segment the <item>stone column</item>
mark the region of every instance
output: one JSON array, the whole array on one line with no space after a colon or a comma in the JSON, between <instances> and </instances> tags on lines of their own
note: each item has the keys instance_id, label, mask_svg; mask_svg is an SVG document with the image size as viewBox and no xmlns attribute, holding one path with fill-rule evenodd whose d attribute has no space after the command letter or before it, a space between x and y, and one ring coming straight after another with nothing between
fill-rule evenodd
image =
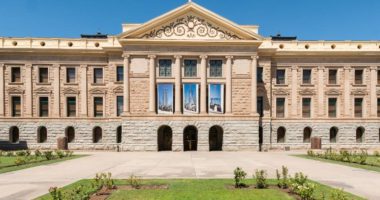
<instances>
[{"instance_id":1,"label":"stone column","mask_svg":"<svg viewBox=\"0 0 380 200\"><path fill-rule=\"evenodd\" d=\"M251 70L251 115L258 115L257 110L257 72L258 56L252 56Z\"/></svg>"},{"instance_id":2,"label":"stone column","mask_svg":"<svg viewBox=\"0 0 380 200\"><path fill-rule=\"evenodd\" d=\"M156 68L155 64L155 60L156 56L154 55L149 55L149 85L149 112L152 113L152 114L156 112L156 101L155 103L156 97L156 72L155 68Z\"/></svg>"},{"instance_id":3,"label":"stone column","mask_svg":"<svg viewBox=\"0 0 380 200\"><path fill-rule=\"evenodd\" d=\"M87 65L81 65L80 68L80 84L81 106L80 116L83 117L87 117L88 115L88 108L87 103L88 105L87 84L88 86L87 79Z\"/></svg>"},{"instance_id":4,"label":"stone column","mask_svg":"<svg viewBox=\"0 0 380 200\"><path fill-rule=\"evenodd\" d=\"M200 106L200 110L201 114L206 114L207 102L207 57L206 55L202 55L200 56L201 60L200 72L201 76L201 85Z\"/></svg>"},{"instance_id":5,"label":"stone column","mask_svg":"<svg viewBox=\"0 0 380 200\"><path fill-rule=\"evenodd\" d=\"M32 90L33 86L32 77L32 72L33 68L32 64L26 64L25 67L25 104L25 111L24 116L27 117L32 117L33 95Z\"/></svg>"},{"instance_id":6,"label":"stone column","mask_svg":"<svg viewBox=\"0 0 380 200\"><path fill-rule=\"evenodd\" d=\"M55 64L54 66L53 64L53 79L54 77L53 84L53 95L54 99L53 106L53 113L52 111L53 117L60 117L60 66L59 64Z\"/></svg>"},{"instance_id":7,"label":"stone column","mask_svg":"<svg viewBox=\"0 0 380 200\"><path fill-rule=\"evenodd\" d=\"M324 77L324 73L325 67L323 66L319 66L318 69L318 113L319 117L324 117L325 110L324 103L325 105L324 96L324 88L325 84Z\"/></svg>"},{"instance_id":8,"label":"stone column","mask_svg":"<svg viewBox=\"0 0 380 200\"><path fill-rule=\"evenodd\" d=\"M291 69L292 76L292 80L291 85L292 83L291 92L291 112L287 111L285 112L290 113L293 118L299 117L298 116L298 98L297 90L299 86L298 83L298 66L292 66Z\"/></svg>"},{"instance_id":9,"label":"stone column","mask_svg":"<svg viewBox=\"0 0 380 200\"><path fill-rule=\"evenodd\" d=\"M126 115L130 114L130 80L129 73L130 63L129 57L131 57L127 54L123 54L124 62L123 72L124 76L123 83L123 109L124 115Z\"/></svg>"},{"instance_id":10,"label":"stone column","mask_svg":"<svg viewBox=\"0 0 380 200\"><path fill-rule=\"evenodd\" d=\"M350 117L352 116L350 112L351 103L350 98L350 94L351 86L350 82L351 78L351 67L349 66L345 66L344 69L344 109L344 113L343 111L345 117Z\"/></svg>"},{"instance_id":11,"label":"stone column","mask_svg":"<svg viewBox=\"0 0 380 200\"><path fill-rule=\"evenodd\" d=\"M370 117L377 117L377 95L376 91L377 81L377 70L378 70L377 66L371 66L370 69L370 106Z\"/></svg>"},{"instance_id":12,"label":"stone column","mask_svg":"<svg viewBox=\"0 0 380 200\"><path fill-rule=\"evenodd\" d=\"M4 100L5 96L4 85L4 64L0 64L0 117L3 117L5 113L4 112Z\"/></svg>"},{"instance_id":13,"label":"stone column","mask_svg":"<svg viewBox=\"0 0 380 200\"><path fill-rule=\"evenodd\" d=\"M232 112L232 62L233 56L226 56L227 61L226 64L226 114L231 114Z\"/></svg>"},{"instance_id":14,"label":"stone column","mask_svg":"<svg viewBox=\"0 0 380 200\"><path fill-rule=\"evenodd\" d=\"M181 107L182 103L181 98L181 76L182 78L181 69L181 57L183 56L177 55L173 57L175 57L175 73L176 71L175 78L175 114L181 114Z\"/></svg>"}]
</instances>

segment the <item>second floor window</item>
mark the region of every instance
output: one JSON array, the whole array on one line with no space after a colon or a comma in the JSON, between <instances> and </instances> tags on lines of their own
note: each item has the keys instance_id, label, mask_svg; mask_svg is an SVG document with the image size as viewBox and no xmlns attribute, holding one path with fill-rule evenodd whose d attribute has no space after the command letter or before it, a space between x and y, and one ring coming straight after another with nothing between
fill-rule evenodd
<instances>
[{"instance_id":1,"label":"second floor window","mask_svg":"<svg viewBox=\"0 0 380 200\"><path fill-rule=\"evenodd\" d=\"M332 84L333 85L337 84L337 69L330 69L328 72L328 84Z\"/></svg>"},{"instance_id":2,"label":"second floor window","mask_svg":"<svg viewBox=\"0 0 380 200\"><path fill-rule=\"evenodd\" d=\"M380 70L378 70L377 73L377 84L380 85Z\"/></svg>"},{"instance_id":3,"label":"second floor window","mask_svg":"<svg viewBox=\"0 0 380 200\"><path fill-rule=\"evenodd\" d=\"M20 67L12 67L11 70L11 82L16 83L22 82L21 81L21 71Z\"/></svg>"},{"instance_id":4,"label":"second floor window","mask_svg":"<svg viewBox=\"0 0 380 200\"><path fill-rule=\"evenodd\" d=\"M285 84L285 69L277 69L276 72L276 84Z\"/></svg>"},{"instance_id":5,"label":"second floor window","mask_svg":"<svg viewBox=\"0 0 380 200\"><path fill-rule=\"evenodd\" d=\"M302 101L302 117L305 118L310 118L311 114L311 98L303 98Z\"/></svg>"},{"instance_id":6,"label":"second floor window","mask_svg":"<svg viewBox=\"0 0 380 200\"><path fill-rule=\"evenodd\" d=\"M21 97L19 96L14 96L11 98L12 104L12 111L11 115L14 117L20 117L21 115Z\"/></svg>"},{"instance_id":7,"label":"second floor window","mask_svg":"<svg viewBox=\"0 0 380 200\"><path fill-rule=\"evenodd\" d=\"M257 82L259 83L263 83L263 67L258 67L257 70Z\"/></svg>"},{"instance_id":8,"label":"second floor window","mask_svg":"<svg viewBox=\"0 0 380 200\"><path fill-rule=\"evenodd\" d=\"M44 67L40 67L42 68L39 68L39 83L47 83L49 82L48 78L50 77L48 75L49 71L48 73L48 68Z\"/></svg>"},{"instance_id":9,"label":"second floor window","mask_svg":"<svg viewBox=\"0 0 380 200\"><path fill-rule=\"evenodd\" d=\"M187 77L196 77L197 75L197 60L185 60L184 63L184 76Z\"/></svg>"},{"instance_id":10,"label":"second floor window","mask_svg":"<svg viewBox=\"0 0 380 200\"><path fill-rule=\"evenodd\" d=\"M122 82L124 79L124 73L123 69L124 70L123 66L117 66L116 71L116 81L118 82Z\"/></svg>"},{"instance_id":11,"label":"second floor window","mask_svg":"<svg viewBox=\"0 0 380 200\"><path fill-rule=\"evenodd\" d=\"M359 84L357 85L363 84L363 70L361 69L357 69L359 70L355 70L355 84Z\"/></svg>"},{"instance_id":12,"label":"second floor window","mask_svg":"<svg viewBox=\"0 0 380 200\"><path fill-rule=\"evenodd\" d=\"M66 83L75 83L76 81L76 69L74 68L67 68L66 71Z\"/></svg>"},{"instance_id":13,"label":"second floor window","mask_svg":"<svg viewBox=\"0 0 380 200\"><path fill-rule=\"evenodd\" d=\"M337 98L329 98L328 101L328 116L331 118L335 118L337 115Z\"/></svg>"},{"instance_id":14,"label":"second floor window","mask_svg":"<svg viewBox=\"0 0 380 200\"><path fill-rule=\"evenodd\" d=\"M172 75L172 60L168 59L163 59L159 60L159 76L162 77L171 77Z\"/></svg>"},{"instance_id":15,"label":"second floor window","mask_svg":"<svg viewBox=\"0 0 380 200\"><path fill-rule=\"evenodd\" d=\"M75 117L76 115L76 97L67 97L67 117Z\"/></svg>"},{"instance_id":16,"label":"second floor window","mask_svg":"<svg viewBox=\"0 0 380 200\"><path fill-rule=\"evenodd\" d=\"M123 96L117 96L117 116L121 116L121 115L123 112Z\"/></svg>"},{"instance_id":17,"label":"second floor window","mask_svg":"<svg viewBox=\"0 0 380 200\"><path fill-rule=\"evenodd\" d=\"M210 77L222 77L222 60L210 60Z\"/></svg>"},{"instance_id":18,"label":"second floor window","mask_svg":"<svg viewBox=\"0 0 380 200\"><path fill-rule=\"evenodd\" d=\"M103 82L103 68L94 68L94 78L93 83L98 84L104 83Z\"/></svg>"},{"instance_id":19,"label":"second floor window","mask_svg":"<svg viewBox=\"0 0 380 200\"><path fill-rule=\"evenodd\" d=\"M264 109L264 98L262 96L258 96L257 99L257 111L261 118L262 116L263 118L264 111L263 113Z\"/></svg>"},{"instance_id":20,"label":"second floor window","mask_svg":"<svg viewBox=\"0 0 380 200\"><path fill-rule=\"evenodd\" d=\"M377 116L380 117L380 98L378 98L377 101ZM379 131L380 131L380 130L379 129ZM380 141L380 138L379 139Z\"/></svg>"},{"instance_id":21,"label":"second floor window","mask_svg":"<svg viewBox=\"0 0 380 200\"><path fill-rule=\"evenodd\" d=\"M42 117L48 117L49 113L49 102L48 97L40 97L39 100L39 116Z\"/></svg>"},{"instance_id":22,"label":"second floor window","mask_svg":"<svg viewBox=\"0 0 380 200\"><path fill-rule=\"evenodd\" d=\"M362 117L362 110L363 98L355 98L354 103L354 116L357 117Z\"/></svg>"},{"instance_id":23,"label":"second floor window","mask_svg":"<svg viewBox=\"0 0 380 200\"><path fill-rule=\"evenodd\" d=\"M310 69L304 69L303 72L303 84L311 84L311 78L312 70Z\"/></svg>"},{"instance_id":24,"label":"second floor window","mask_svg":"<svg viewBox=\"0 0 380 200\"><path fill-rule=\"evenodd\" d=\"M94 97L94 117L103 117L103 97Z\"/></svg>"},{"instance_id":25,"label":"second floor window","mask_svg":"<svg viewBox=\"0 0 380 200\"><path fill-rule=\"evenodd\" d=\"M277 98L276 101L276 117L279 118L284 118L285 116L285 98Z\"/></svg>"}]
</instances>

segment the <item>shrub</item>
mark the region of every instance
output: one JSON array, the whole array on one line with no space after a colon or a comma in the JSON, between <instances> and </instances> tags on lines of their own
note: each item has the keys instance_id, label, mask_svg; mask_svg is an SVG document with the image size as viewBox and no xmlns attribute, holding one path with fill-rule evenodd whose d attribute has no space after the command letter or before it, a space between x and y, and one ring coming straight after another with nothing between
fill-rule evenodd
<instances>
[{"instance_id":1,"label":"shrub","mask_svg":"<svg viewBox=\"0 0 380 200\"><path fill-rule=\"evenodd\" d=\"M141 178L132 174L130 177L129 175L128 182L133 188L137 189L141 188L142 182Z\"/></svg>"},{"instance_id":2,"label":"shrub","mask_svg":"<svg viewBox=\"0 0 380 200\"><path fill-rule=\"evenodd\" d=\"M365 150L361 150L361 152L357 154L356 153L356 157L355 161L358 163L363 165L366 164L366 161L368 157L368 152Z\"/></svg>"},{"instance_id":3,"label":"shrub","mask_svg":"<svg viewBox=\"0 0 380 200\"><path fill-rule=\"evenodd\" d=\"M234 178L235 184L235 188L239 188L245 186L245 183L244 185L243 181L245 178L247 174L245 171L244 171L239 167L237 167L234 171Z\"/></svg>"},{"instance_id":4,"label":"shrub","mask_svg":"<svg viewBox=\"0 0 380 200\"><path fill-rule=\"evenodd\" d=\"M54 156L52 151L45 151L44 150L43 155L47 160L51 160L54 159Z\"/></svg>"},{"instance_id":5,"label":"shrub","mask_svg":"<svg viewBox=\"0 0 380 200\"><path fill-rule=\"evenodd\" d=\"M376 150L373 152L373 154L374 156L379 157L380 157L380 152ZM0 153L0 155L1 155L1 154Z\"/></svg>"},{"instance_id":6,"label":"shrub","mask_svg":"<svg viewBox=\"0 0 380 200\"><path fill-rule=\"evenodd\" d=\"M65 157L71 157L73 155L73 151L64 151Z\"/></svg>"},{"instance_id":7,"label":"shrub","mask_svg":"<svg viewBox=\"0 0 380 200\"><path fill-rule=\"evenodd\" d=\"M303 185L307 182L308 178L308 177L301 172L297 172L299 173L295 173L295 175L293 179L291 179L291 181L297 183L299 185Z\"/></svg>"},{"instance_id":8,"label":"shrub","mask_svg":"<svg viewBox=\"0 0 380 200\"><path fill-rule=\"evenodd\" d=\"M276 173L278 184L277 184L279 188L287 189L289 186L289 181L288 168L284 166L282 166L282 170L280 174L279 170L276 170Z\"/></svg>"},{"instance_id":9,"label":"shrub","mask_svg":"<svg viewBox=\"0 0 380 200\"><path fill-rule=\"evenodd\" d=\"M8 151L5 155L8 157L13 157L15 155L14 152L10 151Z\"/></svg>"},{"instance_id":10,"label":"shrub","mask_svg":"<svg viewBox=\"0 0 380 200\"><path fill-rule=\"evenodd\" d=\"M65 157L65 155L63 151L59 150L55 150L55 153L60 160L62 158Z\"/></svg>"},{"instance_id":11,"label":"shrub","mask_svg":"<svg viewBox=\"0 0 380 200\"><path fill-rule=\"evenodd\" d=\"M114 188L114 183L113 179L111 179L112 174L110 173L101 173L99 174L97 173L94 179L96 184L95 187L99 189L106 187L107 189L111 189Z\"/></svg>"},{"instance_id":12,"label":"shrub","mask_svg":"<svg viewBox=\"0 0 380 200\"><path fill-rule=\"evenodd\" d=\"M37 150L34 151L34 155L37 157L43 156L42 155L41 151L37 149Z\"/></svg>"},{"instance_id":13,"label":"shrub","mask_svg":"<svg viewBox=\"0 0 380 200\"><path fill-rule=\"evenodd\" d=\"M308 156L314 157L315 155L313 150L308 150L307 153Z\"/></svg>"},{"instance_id":14,"label":"shrub","mask_svg":"<svg viewBox=\"0 0 380 200\"><path fill-rule=\"evenodd\" d=\"M263 188L267 188L267 186L268 186L266 181L267 179L267 174L265 170L256 170L255 175L253 176L256 180L256 188L263 189Z\"/></svg>"},{"instance_id":15,"label":"shrub","mask_svg":"<svg viewBox=\"0 0 380 200\"><path fill-rule=\"evenodd\" d=\"M4 154L2 150L0 150L0 156L4 156L2 155Z\"/></svg>"},{"instance_id":16,"label":"shrub","mask_svg":"<svg viewBox=\"0 0 380 200\"><path fill-rule=\"evenodd\" d=\"M49 192L53 200L63 200L62 195L62 194L61 190L57 187L51 187L49 190Z\"/></svg>"},{"instance_id":17,"label":"shrub","mask_svg":"<svg viewBox=\"0 0 380 200\"><path fill-rule=\"evenodd\" d=\"M331 194L329 199L332 200L349 200L349 199L342 189L341 190L337 189L334 189L332 193Z\"/></svg>"},{"instance_id":18,"label":"shrub","mask_svg":"<svg viewBox=\"0 0 380 200\"><path fill-rule=\"evenodd\" d=\"M305 183L304 185L300 185L297 187L297 191L296 193L300 196L302 200L312 200L313 198L313 194L315 189L315 185L311 183Z\"/></svg>"},{"instance_id":19,"label":"shrub","mask_svg":"<svg viewBox=\"0 0 380 200\"><path fill-rule=\"evenodd\" d=\"M23 165L27 163L26 159L23 157L17 157L14 162L15 165L20 166L18 165Z\"/></svg>"},{"instance_id":20,"label":"shrub","mask_svg":"<svg viewBox=\"0 0 380 200\"><path fill-rule=\"evenodd\" d=\"M16 153L16 156L21 156L19 157L23 156L26 156L26 152L24 151L16 151L15 155Z\"/></svg>"}]
</instances>

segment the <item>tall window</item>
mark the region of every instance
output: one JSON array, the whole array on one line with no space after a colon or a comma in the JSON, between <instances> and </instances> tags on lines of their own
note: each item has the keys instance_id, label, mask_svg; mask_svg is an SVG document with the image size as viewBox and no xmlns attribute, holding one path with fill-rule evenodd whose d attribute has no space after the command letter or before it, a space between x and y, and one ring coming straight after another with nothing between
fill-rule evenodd
<instances>
[{"instance_id":1,"label":"tall window","mask_svg":"<svg viewBox=\"0 0 380 200\"><path fill-rule=\"evenodd\" d=\"M302 101L302 117L306 118L310 118L311 114L311 98L303 98Z\"/></svg>"},{"instance_id":2,"label":"tall window","mask_svg":"<svg viewBox=\"0 0 380 200\"><path fill-rule=\"evenodd\" d=\"M276 101L276 117L279 118L284 118L285 112L285 98L277 98Z\"/></svg>"},{"instance_id":3,"label":"tall window","mask_svg":"<svg viewBox=\"0 0 380 200\"><path fill-rule=\"evenodd\" d=\"M48 73L48 68L44 67L40 67L39 70L39 82L42 83L47 83L49 82L48 79L49 76L48 75L49 71Z\"/></svg>"},{"instance_id":4,"label":"tall window","mask_svg":"<svg viewBox=\"0 0 380 200\"><path fill-rule=\"evenodd\" d=\"M123 69L124 70L123 66L117 66L116 71L116 81L118 82L122 82L124 79L124 73Z\"/></svg>"},{"instance_id":5,"label":"tall window","mask_svg":"<svg viewBox=\"0 0 380 200\"><path fill-rule=\"evenodd\" d=\"M257 67L257 82L259 83L263 83L263 67Z\"/></svg>"},{"instance_id":6,"label":"tall window","mask_svg":"<svg viewBox=\"0 0 380 200\"><path fill-rule=\"evenodd\" d=\"M19 96L14 96L11 98L12 102L12 116L15 117L20 117L21 115L21 97Z\"/></svg>"},{"instance_id":7,"label":"tall window","mask_svg":"<svg viewBox=\"0 0 380 200\"><path fill-rule=\"evenodd\" d=\"M377 73L377 84L380 85L380 70L378 70Z\"/></svg>"},{"instance_id":8,"label":"tall window","mask_svg":"<svg viewBox=\"0 0 380 200\"><path fill-rule=\"evenodd\" d=\"M76 117L76 97L67 97L67 117Z\"/></svg>"},{"instance_id":9,"label":"tall window","mask_svg":"<svg viewBox=\"0 0 380 200\"><path fill-rule=\"evenodd\" d=\"M303 69L303 84L311 84L311 78L312 70L310 69Z\"/></svg>"},{"instance_id":10,"label":"tall window","mask_svg":"<svg viewBox=\"0 0 380 200\"><path fill-rule=\"evenodd\" d=\"M264 105L264 100L262 96L258 96L257 99L257 112L259 113L260 117L263 117Z\"/></svg>"},{"instance_id":11,"label":"tall window","mask_svg":"<svg viewBox=\"0 0 380 200\"><path fill-rule=\"evenodd\" d=\"M49 113L49 102L48 97L39 97L39 116L42 117L48 117Z\"/></svg>"},{"instance_id":12,"label":"tall window","mask_svg":"<svg viewBox=\"0 0 380 200\"><path fill-rule=\"evenodd\" d=\"M277 69L276 72L276 84L285 84L285 69Z\"/></svg>"},{"instance_id":13,"label":"tall window","mask_svg":"<svg viewBox=\"0 0 380 200\"><path fill-rule=\"evenodd\" d=\"M337 115L337 98L329 98L328 101L328 116L332 118L335 118Z\"/></svg>"},{"instance_id":14,"label":"tall window","mask_svg":"<svg viewBox=\"0 0 380 200\"><path fill-rule=\"evenodd\" d=\"M329 77L328 82L328 83L333 85L337 84L337 69L330 69L328 72L328 79Z\"/></svg>"},{"instance_id":15,"label":"tall window","mask_svg":"<svg viewBox=\"0 0 380 200\"><path fill-rule=\"evenodd\" d=\"M380 98L378 98L377 101L377 116L380 117Z\"/></svg>"},{"instance_id":16,"label":"tall window","mask_svg":"<svg viewBox=\"0 0 380 200\"><path fill-rule=\"evenodd\" d=\"M210 77L222 77L222 64L223 64L222 60L210 60Z\"/></svg>"},{"instance_id":17,"label":"tall window","mask_svg":"<svg viewBox=\"0 0 380 200\"><path fill-rule=\"evenodd\" d=\"M121 116L121 115L123 112L123 96L117 96L117 116Z\"/></svg>"},{"instance_id":18,"label":"tall window","mask_svg":"<svg viewBox=\"0 0 380 200\"><path fill-rule=\"evenodd\" d=\"M184 76L187 77L196 77L197 75L197 60L184 60Z\"/></svg>"},{"instance_id":19,"label":"tall window","mask_svg":"<svg viewBox=\"0 0 380 200\"><path fill-rule=\"evenodd\" d=\"M163 59L159 60L159 76L162 77L171 77L172 75L172 60L168 59Z\"/></svg>"},{"instance_id":20,"label":"tall window","mask_svg":"<svg viewBox=\"0 0 380 200\"><path fill-rule=\"evenodd\" d=\"M12 67L11 70L11 82L16 83L21 82L21 71L20 67Z\"/></svg>"},{"instance_id":21,"label":"tall window","mask_svg":"<svg viewBox=\"0 0 380 200\"><path fill-rule=\"evenodd\" d=\"M103 68L94 68L94 78L93 83L98 84L104 83L103 82Z\"/></svg>"},{"instance_id":22,"label":"tall window","mask_svg":"<svg viewBox=\"0 0 380 200\"><path fill-rule=\"evenodd\" d=\"M68 68L66 68L66 82L69 83L75 83L76 81L76 69L72 67Z\"/></svg>"},{"instance_id":23,"label":"tall window","mask_svg":"<svg viewBox=\"0 0 380 200\"><path fill-rule=\"evenodd\" d=\"M354 116L357 117L362 117L362 110L363 98L355 98L354 103L354 113L355 111Z\"/></svg>"},{"instance_id":24,"label":"tall window","mask_svg":"<svg viewBox=\"0 0 380 200\"><path fill-rule=\"evenodd\" d=\"M359 70L355 70L355 84L363 84L363 70L361 69L357 69Z\"/></svg>"},{"instance_id":25,"label":"tall window","mask_svg":"<svg viewBox=\"0 0 380 200\"><path fill-rule=\"evenodd\" d=\"M103 117L103 97L94 97L94 116L97 117Z\"/></svg>"}]
</instances>

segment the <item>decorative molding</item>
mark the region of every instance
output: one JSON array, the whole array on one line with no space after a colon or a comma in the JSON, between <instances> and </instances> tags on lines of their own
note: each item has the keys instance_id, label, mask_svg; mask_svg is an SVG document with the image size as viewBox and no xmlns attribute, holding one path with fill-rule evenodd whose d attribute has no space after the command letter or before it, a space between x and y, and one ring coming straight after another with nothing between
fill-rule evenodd
<instances>
[{"instance_id":1,"label":"decorative molding","mask_svg":"<svg viewBox=\"0 0 380 200\"><path fill-rule=\"evenodd\" d=\"M342 91L338 89L330 89L326 91L325 94L328 95L341 95L342 93Z\"/></svg>"},{"instance_id":2,"label":"decorative molding","mask_svg":"<svg viewBox=\"0 0 380 200\"><path fill-rule=\"evenodd\" d=\"M123 86L118 86L114 88L113 91L114 94L119 93L123 93Z\"/></svg>"},{"instance_id":3,"label":"decorative molding","mask_svg":"<svg viewBox=\"0 0 380 200\"><path fill-rule=\"evenodd\" d=\"M69 88L64 88L63 91L64 94L79 94L79 90L78 92L77 88L71 87L67 87Z\"/></svg>"},{"instance_id":4,"label":"decorative molding","mask_svg":"<svg viewBox=\"0 0 380 200\"><path fill-rule=\"evenodd\" d=\"M148 58L151 59L155 59L156 57L156 55L148 55Z\"/></svg>"},{"instance_id":5,"label":"decorative molding","mask_svg":"<svg viewBox=\"0 0 380 200\"><path fill-rule=\"evenodd\" d=\"M352 90L351 93L351 95L368 95L368 92L364 89L355 89L357 90Z\"/></svg>"},{"instance_id":6,"label":"decorative molding","mask_svg":"<svg viewBox=\"0 0 380 200\"><path fill-rule=\"evenodd\" d=\"M173 22L153 30L148 33L144 34L141 38L148 39L162 39L175 37L192 39L197 38L222 39L229 40L242 40L239 36L234 33L224 30L220 27L216 26L209 22L197 16L192 15L188 15L183 17L179 18Z\"/></svg>"},{"instance_id":7,"label":"decorative molding","mask_svg":"<svg viewBox=\"0 0 380 200\"><path fill-rule=\"evenodd\" d=\"M53 91L49 88L45 87L40 87L34 90L34 92L38 94L51 94L52 92Z\"/></svg>"},{"instance_id":8,"label":"decorative molding","mask_svg":"<svg viewBox=\"0 0 380 200\"><path fill-rule=\"evenodd\" d=\"M226 56L226 59L233 59L235 57L231 56Z\"/></svg>"},{"instance_id":9,"label":"decorative molding","mask_svg":"<svg viewBox=\"0 0 380 200\"><path fill-rule=\"evenodd\" d=\"M377 71L378 69L378 67L376 66L370 66L370 70L374 70Z\"/></svg>"},{"instance_id":10,"label":"decorative molding","mask_svg":"<svg viewBox=\"0 0 380 200\"><path fill-rule=\"evenodd\" d=\"M7 89L7 93L12 94L24 94L25 90L18 87L8 87Z\"/></svg>"},{"instance_id":11,"label":"decorative molding","mask_svg":"<svg viewBox=\"0 0 380 200\"><path fill-rule=\"evenodd\" d=\"M303 89L299 90L299 94L304 95L315 95L316 93L314 89L306 88L307 89Z\"/></svg>"},{"instance_id":12,"label":"decorative molding","mask_svg":"<svg viewBox=\"0 0 380 200\"><path fill-rule=\"evenodd\" d=\"M290 91L282 89L275 89L274 91L273 89L273 94L276 95L289 95L290 93Z\"/></svg>"},{"instance_id":13,"label":"decorative molding","mask_svg":"<svg viewBox=\"0 0 380 200\"><path fill-rule=\"evenodd\" d=\"M124 59L128 59L130 56L130 54L128 53L123 53L122 56Z\"/></svg>"},{"instance_id":14,"label":"decorative molding","mask_svg":"<svg viewBox=\"0 0 380 200\"><path fill-rule=\"evenodd\" d=\"M95 89L91 89L89 92L92 94L105 94L108 92L106 90L97 88L93 88Z\"/></svg>"},{"instance_id":15,"label":"decorative molding","mask_svg":"<svg viewBox=\"0 0 380 200\"><path fill-rule=\"evenodd\" d=\"M251 56L251 58L254 62L254 60L258 60L259 58L259 56L255 55L253 56Z\"/></svg>"},{"instance_id":16,"label":"decorative molding","mask_svg":"<svg viewBox=\"0 0 380 200\"><path fill-rule=\"evenodd\" d=\"M200 58L203 59L207 59L208 57L208 55L200 55Z\"/></svg>"}]
</instances>

